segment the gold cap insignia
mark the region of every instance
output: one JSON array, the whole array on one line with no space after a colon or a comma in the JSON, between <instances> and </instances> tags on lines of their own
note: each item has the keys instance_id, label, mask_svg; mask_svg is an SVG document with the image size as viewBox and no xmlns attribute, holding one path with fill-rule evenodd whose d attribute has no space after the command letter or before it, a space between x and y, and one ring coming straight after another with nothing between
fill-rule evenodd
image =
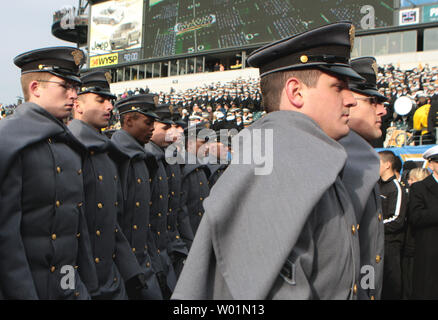
<instances>
[{"instance_id":1,"label":"gold cap insignia","mask_svg":"<svg viewBox=\"0 0 438 320\"><path fill-rule=\"evenodd\" d=\"M83 92L87 90L87 88L86 87L82 87L81 90Z\"/></svg>"},{"instance_id":2,"label":"gold cap insignia","mask_svg":"<svg viewBox=\"0 0 438 320\"><path fill-rule=\"evenodd\" d=\"M105 77L109 85L111 83L112 77L110 73L111 72L105 72Z\"/></svg>"},{"instance_id":3,"label":"gold cap insignia","mask_svg":"<svg viewBox=\"0 0 438 320\"><path fill-rule=\"evenodd\" d=\"M304 55L303 54L300 58L300 61L303 63L307 63L309 59L308 60L308 56Z\"/></svg>"},{"instance_id":4,"label":"gold cap insignia","mask_svg":"<svg viewBox=\"0 0 438 320\"><path fill-rule=\"evenodd\" d=\"M38 66L39 70L42 70L44 67L45 66L41 64Z\"/></svg>"},{"instance_id":5,"label":"gold cap insignia","mask_svg":"<svg viewBox=\"0 0 438 320\"><path fill-rule=\"evenodd\" d=\"M377 77L378 71L378 66L375 60L372 65L372 67Z\"/></svg>"},{"instance_id":6,"label":"gold cap insignia","mask_svg":"<svg viewBox=\"0 0 438 320\"><path fill-rule=\"evenodd\" d=\"M153 99L155 106L157 106L159 101L159 97L158 96L154 96Z\"/></svg>"},{"instance_id":7,"label":"gold cap insignia","mask_svg":"<svg viewBox=\"0 0 438 320\"><path fill-rule=\"evenodd\" d=\"M349 32L350 42L351 50L352 52L354 47L355 33L355 29L354 25L351 25Z\"/></svg>"},{"instance_id":8,"label":"gold cap insignia","mask_svg":"<svg viewBox=\"0 0 438 320\"><path fill-rule=\"evenodd\" d=\"M77 66L80 65L84 56L81 50L75 50L71 52L72 55L74 59L74 61Z\"/></svg>"},{"instance_id":9,"label":"gold cap insignia","mask_svg":"<svg viewBox=\"0 0 438 320\"><path fill-rule=\"evenodd\" d=\"M132 108L131 106L131 110L137 110L137 108L133 106Z\"/></svg>"}]
</instances>

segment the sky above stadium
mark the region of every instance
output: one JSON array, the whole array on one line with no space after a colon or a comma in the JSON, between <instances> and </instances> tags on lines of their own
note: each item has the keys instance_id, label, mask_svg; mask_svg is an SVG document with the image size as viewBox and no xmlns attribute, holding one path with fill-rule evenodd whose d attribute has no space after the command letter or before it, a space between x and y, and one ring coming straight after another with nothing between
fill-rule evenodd
<instances>
[{"instance_id":1,"label":"sky above stadium","mask_svg":"<svg viewBox=\"0 0 438 320\"><path fill-rule=\"evenodd\" d=\"M78 6L78 0L17 0L15 1L2 1L2 15L0 23L3 41L0 47L0 103L7 105L12 104L17 102L17 97L22 96L20 84L20 69L13 64L14 57L22 53L38 48L63 45L76 46L74 44L57 39L51 34L52 16L54 12L66 6Z\"/></svg>"}]
</instances>

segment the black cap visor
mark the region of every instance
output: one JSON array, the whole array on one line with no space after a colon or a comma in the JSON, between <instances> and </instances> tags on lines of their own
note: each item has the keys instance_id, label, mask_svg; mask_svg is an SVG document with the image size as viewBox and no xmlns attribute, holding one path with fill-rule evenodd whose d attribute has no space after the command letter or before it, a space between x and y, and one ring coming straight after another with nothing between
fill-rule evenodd
<instances>
[{"instance_id":1,"label":"black cap visor","mask_svg":"<svg viewBox=\"0 0 438 320\"><path fill-rule=\"evenodd\" d=\"M77 94L80 95L88 93L93 93L106 98L113 99L117 99L117 96L108 91L98 88L89 88L89 89L82 91L81 91Z\"/></svg>"},{"instance_id":2,"label":"black cap visor","mask_svg":"<svg viewBox=\"0 0 438 320\"><path fill-rule=\"evenodd\" d=\"M377 98L379 102L385 102L389 99L376 90L372 89L361 89L353 87L350 86L350 90L366 96L376 97Z\"/></svg>"},{"instance_id":3,"label":"black cap visor","mask_svg":"<svg viewBox=\"0 0 438 320\"><path fill-rule=\"evenodd\" d=\"M328 73L332 74L336 76L346 77L351 80L362 82L366 80L362 77L348 65L342 65L338 64L334 65L326 64L324 65L318 65L316 68Z\"/></svg>"}]
</instances>

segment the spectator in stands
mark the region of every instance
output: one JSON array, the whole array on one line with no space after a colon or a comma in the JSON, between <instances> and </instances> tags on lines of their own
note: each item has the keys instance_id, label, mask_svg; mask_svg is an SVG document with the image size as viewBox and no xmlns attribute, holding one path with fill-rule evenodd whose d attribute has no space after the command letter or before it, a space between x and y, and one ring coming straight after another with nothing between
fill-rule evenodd
<instances>
[{"instance_id":1,"label":"spectator in stands","mask_svg":"<svg viewBox=\"0 0 438 320\"><path fill-rule=\"evenodd\" d=\"M423 93L419 93L417 96L417 108L414 114L413 119L413 129L417 131L416 134L420 138L415 140L415 145L430 144L434 142L432 137L428 129L428 116L431 106L428 102L429 102L427 96Z\"/></svg>"},{"instance_id":2,"label":"spectator in stands","mask_svg":"<svg viewBox=\"0 0 438 320\"><path fill-rule=\"evenodd\" d=\"M402 299L407 300L411 299L412 293L412 286L413 268L415 248L415 240L412 231L412 227L409 223L410 219L410 213L409 208L406 213L406 227L405 238L403 247L402 252L401 264L402 272ZM419 168L414 164L415 167L411 169L404 168L403 173L404 175L406 173L408 185L407 191L409 191L409 188L415 183L423 180L430 175L430 171L424 168ZM414 163L413 161L406 161L405 164L409 162Z\"/></svg>"},{"instance_id":3,"label":"spectator in stands","mask_svg":"<svg viewBox=\"0 0 438 320\"><path fill-rule=\"evenodd\" d=\"M412 299L438 299L438 252L436 244L438 240L438 218L437 214L438 210L438 145L427 150L422 156L429 161L429 167L432 171L432 174L420 182L413 183L410 190L409 213L409 224L411 225L415 240L415 248L412 289Z\"/></svg>"},{"instance_id":4,"label":"spectator in stands","mask_svg":"<svg viewBox=\"0 0 438 320\"><path fill-rule=\"evenodd\" d=\"M403 188L400 184L396 177L396 171L394 168L396 165L396 155L391 151L379 151L380 161L380 178L379 183L381 195L383 219L385 231L384 268L382 299L387 300L401 299L402 295L401 261L401 251L404 238L404 230L407 196Z\"/></svg>"}]
</instances>

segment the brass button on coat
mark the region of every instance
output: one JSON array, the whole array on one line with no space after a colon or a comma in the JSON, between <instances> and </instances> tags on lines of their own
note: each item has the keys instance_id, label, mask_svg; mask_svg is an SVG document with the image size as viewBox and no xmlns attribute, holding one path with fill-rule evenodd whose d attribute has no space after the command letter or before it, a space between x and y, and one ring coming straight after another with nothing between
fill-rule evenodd
<instances>
[{"instance_id":1,"label":"brass button on coat","mask_svg":"<svg viewBox=\"0 0 438 320\"><path fill-rule=\"evenodd\" d=\"M96 232L97 237L98 236L102 235L101 234L101 233L98 229Z\"/></svg>"},{"instance_id":2,"label":"brass button on coat","mask_svg":"<svg viewBox=\"0 0 438 320\"><path fill-rule=\"evenodd\" d=\"M138 229L138 226L137 225L133 225L133 229L136 230Z\"/></svg>"},{"instance_id":3,"label":"brass button on coat","mask_svg":"<svg viewBox=\"0 0 438 320\"><path fill-rule=\"evenodd\" d=\"M57 237L56 234L52 234L51 238L53 239L51 240L56 240Z\"/></svg>"},{"instance_id":4,"label":"brass button on coat","mask_svg":"<svg viewBox=\"0 0 438 320\"><path fill-rule=\"evenodd\" d=\"M102 209L103 207L102 203L98 203L97 205L99 209Z\"/></svg>"},{"instance_id":5,"label":"brass button on coat","mask_svg":"<svg viewBox=\"0 0 438 320\"><path fill-rule=\"evenodd\" d=\"M60 207L61 204L60 201L56 201L55 205L57 206L55 207Z\"/></svg>"},{"instance_id":6,"label":"brass button on coat","mask_svg":"<svg viewBox=\"0 0 438 320\"><path fill-rule=\"evenodd\" d=\"M376 263L379 263L381 261L381 257L382 256L378 255L376 257L376 261L375 259Z\"/></svg>"},{"instance_id":7,"label":"brass button on coat","mask_svg":"<svg viewBox=\"0 0 438 320\"><path fill-rule=\"evenodd\" d=\"M78 175L81 175L82 173L82 169L80 169L77 171Z\"/></svg>"},{"instance_id":8,"label":"brass button on coat","mask_svg":"<svg viewBox=\"0 0 438 320\"><path fill-rule=\"evenodd\" d=\"M95 263L99 263L100 261L100 259L99 258L95 258Z\"/></svg>"},{"instance_id":9,"label":"brass button on coat","mask_svg":"<svg viewBox=\"0 0 438 320\"><path fill-rule=\"evenodd\" d=\"M78 238L80 238L80 233L79 233L75 236Z\"/></svg>"},{"instance_id":10,"label":"brass button on coat","mask_svg":"<svg viewBox=\"0 0 438 320\"><path fill-rule=\"evenodd\" d=\"M351 229L352 231L353 236L356 232L356 227L353 225Z\"/></svg>"},{"instance_id":11,"label":"brass button on coat","mask_svg":"<svg viewBox=\"0 0 438 320\"><path fill-rule=\"evenodd\" d=\"M55 266L52 266L50 269L50 270L52 273L56 270Z\"/></svg>"},{"instance_id":12,"label":"brass button on coat","mask_svg":"<svg viewBox=\"0 0 438 320\"><path fill-rule=\"evenodd\" d=\"M81 202L77 204L78 207L82 207L83 203Z\"/></svg>"},{"instance_id":13,"label":"brass button on coat","mask_svg":"<svg viewBox=\"0 0 438 320\"><path fill-rule=\"evenodd\" d=\"M356 283L353 287L353 292L356 296L357 293L357 289L358 290Z\"/></svg>"},{"instance_id":14,"label":"brass button on coat","mask_svg":"<svg viewBox=\"0 0 438 320\"><path fill-rule=\"evenodd\" d=\"M103 176L99 175L98 177L99 181L103 181Z\"/></svg>"},{"instance_id":15,"label":"brass button on coat","mask_svg":"<svg viewBox=\"0 0 438 320\"><path fill-rule=\"evenodd\" d=\"M61 171L61 169L58 165L57 170L56 168L58 175Z\"/></svg>"},{"instance_id":16,"label":"brass button on coat","mask_svg":"<svg viewBox=\"0 0 438 320\"><path fill-rule=\"evenodd\" d=\"M133 247L132 250L135 254L136 250L135 247L134 249Z\"/></svg>"},{"instance_id":17,"label":"brass button on coat","mask_svg":"<svg viewBox=\"0 0 438 320\"><path fill-rule=\"evenodd\" d=\"M140 207L140 202L136 202L136 207Z\"/></svg>"},{"instance_id":18,"label":"brass button on coat","mask_svg":"<svg viewBox=\"0 0 438 320\"><path fill-rule=\"evenodd\" d=\"M141 184L142 180L139 178L138 180L137 178L137 183L140 184Z\"/></svg>"},{"instance_id":19,"label":"brass button on coat","mask_svg":"<svg viewBox=\"0 0 438 320\"><path fill-rule=\"evenodd\" d=\"M150 266L150 263L148 262L147 261L146 265L149 269Z\"/></svg>"},{"instance_id":20,"label":"brass button on coat","mask_svg":"<svg viewBox=\"0 0 438 320\"><path fill-rule=\"evenodd\" d=\"M381 212L378 216L379 221L382 221L383 216L382 216Z\"/></svg>"}]
</instances>

